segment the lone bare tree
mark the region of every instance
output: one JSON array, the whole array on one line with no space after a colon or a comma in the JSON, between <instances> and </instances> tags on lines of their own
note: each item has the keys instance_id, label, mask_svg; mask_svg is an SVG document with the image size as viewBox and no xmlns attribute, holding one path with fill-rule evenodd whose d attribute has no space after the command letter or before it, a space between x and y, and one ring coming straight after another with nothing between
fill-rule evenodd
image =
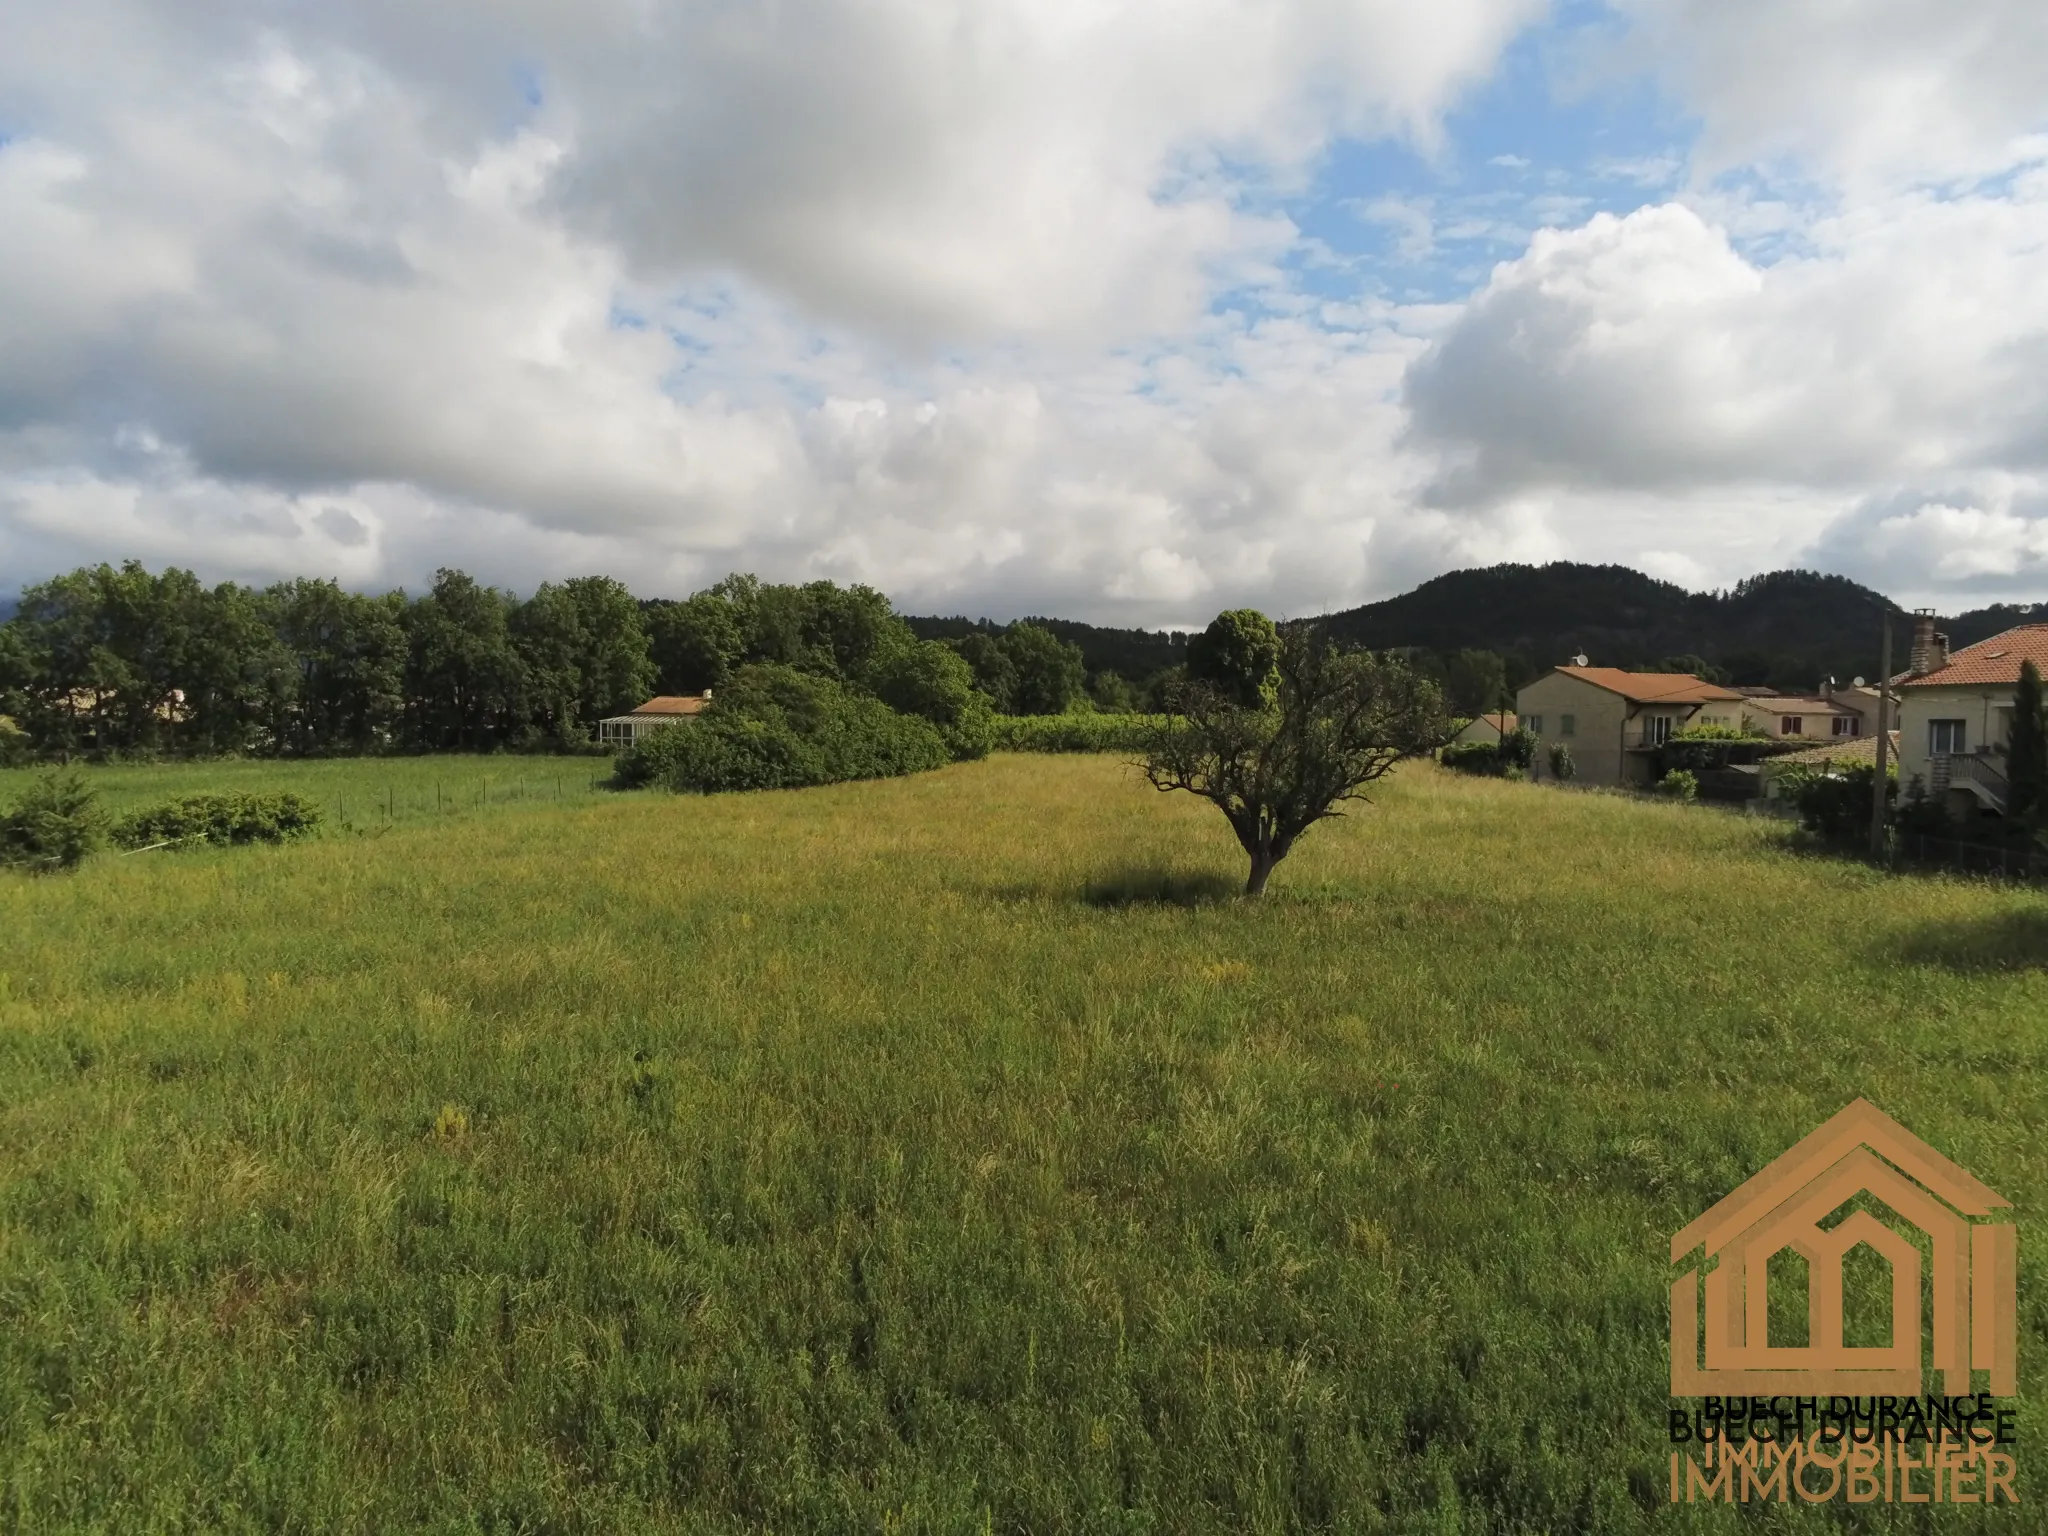
<instances>
[{"instance_id":1,"label":"lone bare tree","mask_svg":"<svg viewBox=\"0 0 2048 1536\"><path fill-rule=\"evenodd\" d=\"M1245 895L1261 896L1272 871L1309 827L1330 816L1404 758L1427 753L1448 738L1448 725L1438 686L1398 659L1366 653L1342 653L1306 627L1279 635L1265 689L1196 676L1180 684L1170 697L1168 719L1151 742L1143 770L1156 790L1187 791L1209 800L1223 811L1251 861Z\"/></svg>"}]
</instances>

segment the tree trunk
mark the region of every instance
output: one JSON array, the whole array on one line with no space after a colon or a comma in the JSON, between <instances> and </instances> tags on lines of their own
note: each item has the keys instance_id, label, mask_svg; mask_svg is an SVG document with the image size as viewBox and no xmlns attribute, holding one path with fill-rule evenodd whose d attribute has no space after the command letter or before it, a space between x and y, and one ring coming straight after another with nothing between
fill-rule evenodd
<instances>
[{"instance_id":1,"label":"tree trunk","mask_svg":"<svg viewBox=\"0 0 2048 1536\"><path fill-rule=\"evenodd\" d=\"M1248 897L1262 897L1268 879L1278 859L1270 852L1256 850L1251 853L1250 870L1244 893Z\"/></svg>"}]
</instances>

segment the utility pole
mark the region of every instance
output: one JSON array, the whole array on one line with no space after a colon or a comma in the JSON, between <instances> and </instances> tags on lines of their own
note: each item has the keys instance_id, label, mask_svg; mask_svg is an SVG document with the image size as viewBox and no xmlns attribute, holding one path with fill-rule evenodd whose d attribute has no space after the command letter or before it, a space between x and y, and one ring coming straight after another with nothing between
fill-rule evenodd
<instances>
[{"instance_id":1,"label":"utility pole","mask_svg":"<svg viewBox=\"0 0 2048 1536\"><path fill-rule=\"evenodd\" d=\"M1885 820L1889 783L1890 678L1892 667L1892 636L1891 617L1888 611L1882 610L1881 664L1879 683L1880 701L1873 784L1873 801L1870 837L1870 853L1873 861L1881 861L1885 853Z\"/></svg>"}]
</instances>

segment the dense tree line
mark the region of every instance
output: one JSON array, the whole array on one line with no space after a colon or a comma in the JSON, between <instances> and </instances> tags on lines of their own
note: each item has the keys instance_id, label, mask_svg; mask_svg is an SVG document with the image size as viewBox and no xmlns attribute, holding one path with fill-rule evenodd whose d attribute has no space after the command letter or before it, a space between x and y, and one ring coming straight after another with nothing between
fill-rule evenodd
<instances>
[{"instance_id":1,"label":"dense tree line","mask_svg":"<svg viewBox=\"0 0 2048 1536\"><path fill-rule=\"evenodd\" d=\"M1000 652L1005 636L1021 628L1045 632L1076 650L1082 667L1079 689L1099 712L1153 712L1163 707L1165 693L1184 668L1190 636L1184 632L1112 628L1053 618L1029 618L1008 626L959 616L945 618L912 616L906 620L921 638L944 640L966 653L989 657L991 646ZM1001 666L983 667L984 687L1001 691ZM1009 643L1020 650L1021 636Z\"/></svg>"},{"instance_id":2,"label":"dense tree line","mask_svg":"<svg viewBox=\"0 0 2048 1536\"><path fill-rule=\"evenodd\" d=\"M595 576L543 584L526 599L443 569L425 593L356 594L331 581L300 579L259 589L131 563L81 569L24 590L0 637L0 740L34 756L256 753L303 755L398 750L571 749L591 742L598 720L632 709L655 692L698 694L763 663L830 678L948 728L968 687L999 712L1058 713L1086 699L1080 651L1033 624L945 643L921 642L881 593L862 586L768 584L737 574L682 602L636 600L616 579Z\"/></svg>"}]
</instances>

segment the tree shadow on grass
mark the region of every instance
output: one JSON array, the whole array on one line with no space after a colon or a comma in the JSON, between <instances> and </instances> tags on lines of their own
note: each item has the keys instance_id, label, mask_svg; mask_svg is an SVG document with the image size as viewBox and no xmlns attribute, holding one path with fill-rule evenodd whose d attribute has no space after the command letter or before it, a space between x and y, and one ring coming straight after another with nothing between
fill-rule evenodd
<instances>
[{"instance_id":1,"label":"tree shadow on grass","mask_svg":"<svg viewBox=\"0 0 2048 1536\"><path fill-rule=\"evenodd\" d=\"M1906 939L1899 947L1897 953L1911 963L1935 965L1955 971L1976 973L2048 970L2048 906L2030 906L1996 914L1990 917L1929 925Z\"/></svg>"},{"instance_id":2,"label":"tree shadow on grass","mask_svg":"<svg viewBox=\"0 0 2048 1536\"><path fill-rule=\"evenodd\" d=\"M1082 888L1081 900L1088 905L1103 908L1119 908L1129 906L1175 906L1188 908L1218 904L1238 897L1242 889L1242 882L1215 871L1185 871L1156 866L1124 869L1092 879Z\"/></svg>"}]
</instances>

